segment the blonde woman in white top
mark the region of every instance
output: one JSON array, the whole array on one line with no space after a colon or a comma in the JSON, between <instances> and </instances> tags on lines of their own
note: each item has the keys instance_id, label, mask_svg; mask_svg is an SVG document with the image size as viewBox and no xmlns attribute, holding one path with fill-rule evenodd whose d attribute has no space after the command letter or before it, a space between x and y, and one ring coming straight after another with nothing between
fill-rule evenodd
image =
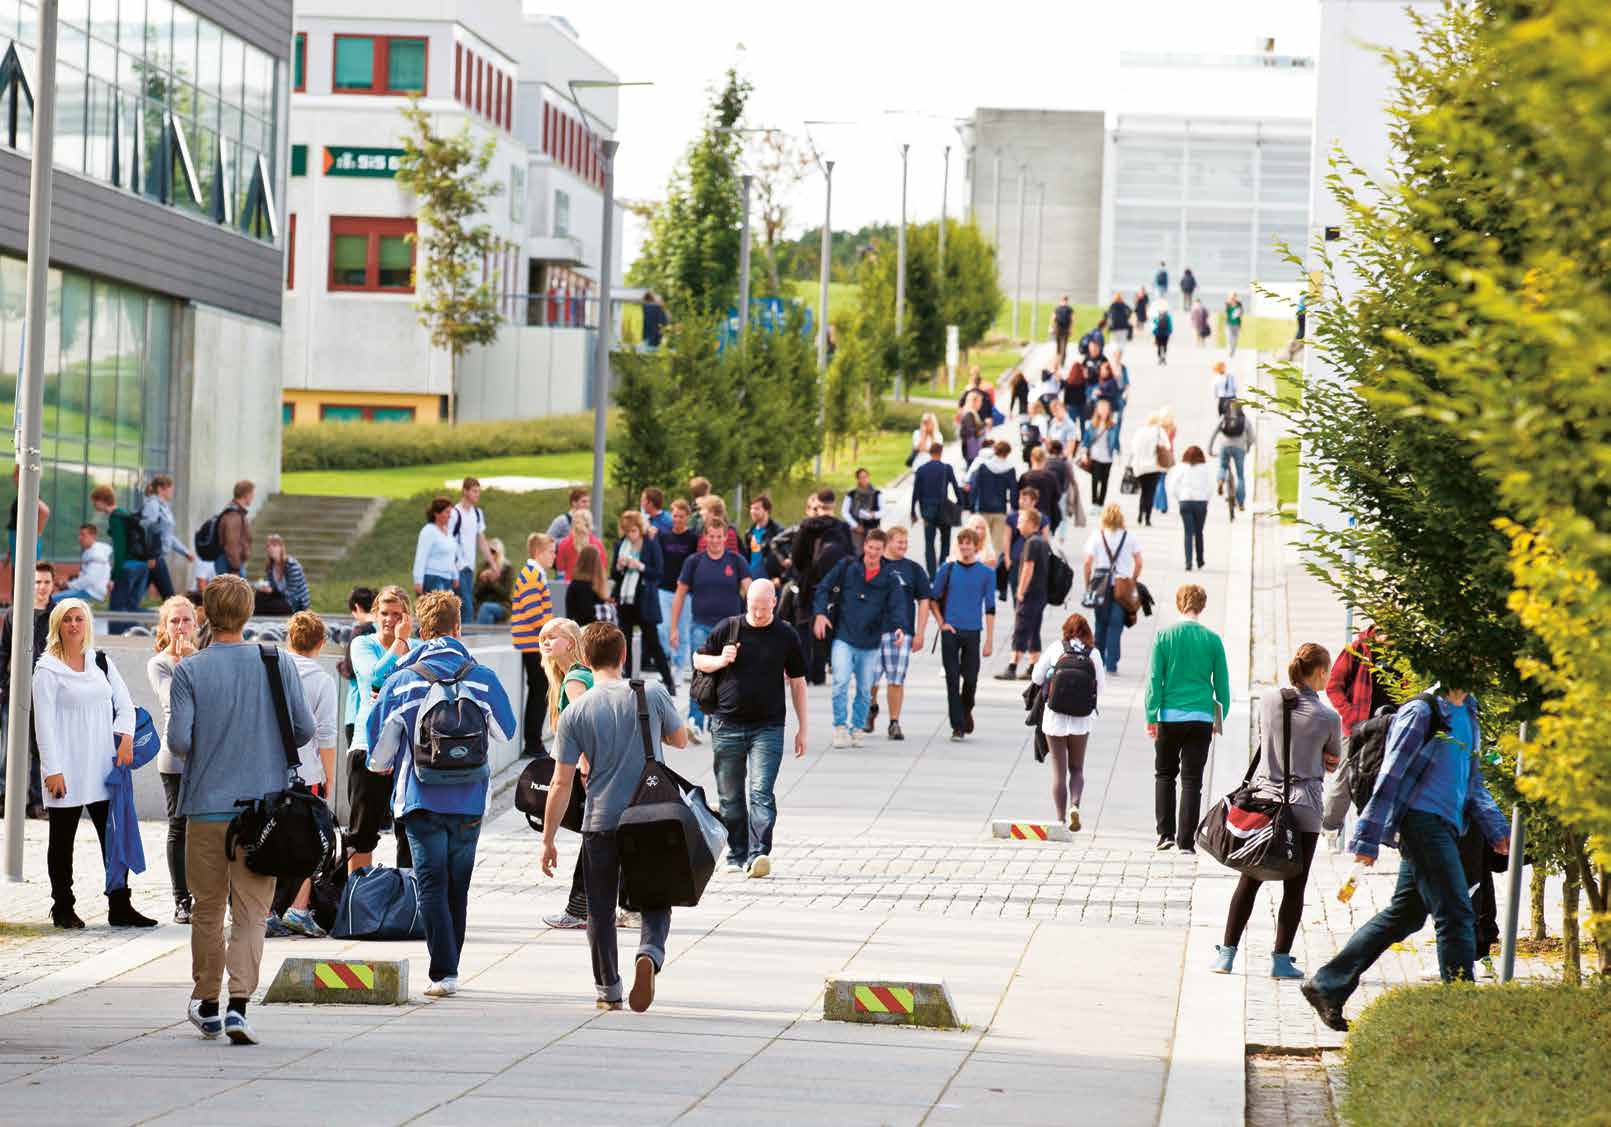
<instances>
[{"instance_id":1,"label":"blonde woman in white top","mask_svg":"<svg viewBox=\"0 0 1611 1127\"><path fill-rule=\"evenodd\" d=\"M52 921L59 928L82 928L84 924L74 911L73 872L74 839L81 816L87 807L104 855L109 796L106 778L114 766L133 762L134 705L122 677L109 661L104 674L96 662L92 613L84 600L68 599L57 604L51 614L46 652L36 667L33 684L34 721L41 762L45 803L50 825L47 861L53 900ZM155 921L133 910L128 887L108 892L109 922L115 926L155 926Z\"/></svg>"},{"instance_id":2,"label":"blonde woman in white top","mask_svg":"<svg viewBox=\"0 0 1611 1127\"><path fill-rule=\"evenodd\" d=\"M928 451L935 442L943 446L945 440L934 412L925 412L921 418L919 427L913 431L913 458L909 465L915 470L933 459Z\"/></svg>"},{"instance_id":3,"label":"blonde woman in white top","mask_svg":"<svg viewBox=\"0 0 1611 1127\"><path fill-rule=\"evenodd\" d=\"M1159 447L1172 451L1172 439L1163 424L1166 412L1156 411L1149 415L1145 425L1137 430L1132 440L1130 465L1139 485L1138 525L1150 525L1158 482L1167 467L1160 462ZM1167 459L1173 461L1172 452Z\"/></svg>"}]
</instances>

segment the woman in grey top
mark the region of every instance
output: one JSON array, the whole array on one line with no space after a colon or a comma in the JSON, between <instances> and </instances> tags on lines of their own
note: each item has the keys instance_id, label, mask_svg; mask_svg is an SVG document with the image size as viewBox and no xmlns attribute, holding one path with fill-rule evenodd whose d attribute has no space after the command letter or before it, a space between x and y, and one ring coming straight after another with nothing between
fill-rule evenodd
<instances>
[{"instance_id":1,"label":"woman in grey top","mask_svg":"<svg viewBox=\"0 0 1611 1127\"><path fill-rule=\"evenodd\" d=\"M1298 695L1291 715L1291 746L1283 748L1283 701L1281 692L1265 693L1261 703L1260 766L1254 780L1258 796L1276 800L1281 799L1283 773L1289 774L1288 799L1294 826L1299 832L1302 866L1300 873L1285 881L1272 957L1271 977L1301 979L1304 973L1296 967L1290 952L1302 917L1305 887L1320 833L1324 773L1335 770L1341 761L1341 718L1325 702L1323 695L1332 659L1326 649L1316 643L1302 644L1288 667L1289 678ZM1222 946L1218 946L1212 969L1219 974L1231 972L1239 942L1250 917L1261 882L1243 874L1231 899Z\"/></svg>"},{"instance_id":2,"label":"woman in grey top","mask_svg":"<svg viewBox=\"0 0 1611 1127\"><path fill-rule=\"evenodd\" d=\"M173 672L180 660L196 652L197 611L187 596L177 595L166 599L160 607L155 638L157 652L148 660L147 675L160 706L159 730L162 740L157 763L166 798L168 816L167 855L175 904L174 921L181 924L190 923L192 904L185 873L186 819L178 815L178 798L183 777L184 761L171 750L168 739L168 722Z\"/></svg>"}]
</instances>

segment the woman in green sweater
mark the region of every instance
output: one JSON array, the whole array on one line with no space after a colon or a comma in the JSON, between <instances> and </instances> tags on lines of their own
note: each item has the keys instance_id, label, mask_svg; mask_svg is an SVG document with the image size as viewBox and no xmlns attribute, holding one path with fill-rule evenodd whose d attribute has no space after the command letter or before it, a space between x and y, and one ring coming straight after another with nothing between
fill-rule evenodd
<instances>
[{"instance_id":1,"label":"woman in green sweater","mask_svg":"<svg viewBox=\"0 0 1611 1127\"><path fill-rule=\"evenodd\" d=\"M1178 589L1175 603L1185 619L1160 631L1153 644L1145 700L1148 735L1155 743L1155 813L1159 852L1178 847L1184 853L1194 853L1194 833L1199 818L1204 768L1215 730L1230 704L1228 666L1222 639L1198 621L1208 599L1202 586L1187 584ZM1180 805L1176 807L1176 775L1181 777Z\"/></svg>"}]
</instances>

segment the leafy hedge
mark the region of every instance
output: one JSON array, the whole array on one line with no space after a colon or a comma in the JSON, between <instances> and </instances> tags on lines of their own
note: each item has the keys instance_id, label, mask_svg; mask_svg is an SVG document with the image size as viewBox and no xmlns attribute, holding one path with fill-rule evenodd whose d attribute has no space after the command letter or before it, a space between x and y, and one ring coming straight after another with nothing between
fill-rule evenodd
<instances>
[{"instance_id":1,"label":"leafy hedge","mask_svg":"<svg viewBox=\"0 0 1611 1127\"><path fill-rule=\"evenodd\" d=\"M287 427L283 432L282 471L304 471L370 469L460 461L468 459L547 454L591 449L593 444L593 416L592 412L535 419L427 425L405 425L356 422L325 422ZM611 441L617 438L612 417Z\"/></svg>"}]
</instances>

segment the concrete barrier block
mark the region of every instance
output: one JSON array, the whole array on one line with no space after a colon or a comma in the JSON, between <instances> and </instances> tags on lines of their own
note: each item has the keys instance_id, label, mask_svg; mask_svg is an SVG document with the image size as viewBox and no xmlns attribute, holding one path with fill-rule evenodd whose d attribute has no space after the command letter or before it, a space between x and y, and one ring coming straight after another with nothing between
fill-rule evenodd
<instances>
[{"instance_id":1,"label":"concrete barrier block","mask_svg":"<svg viewBox=\"0 0 1611 1127\"><path fill-rule=\"evenodd\" d=\"M347 1004L367 1005L400 1005L409 1002L408 962L400 961L289 958L284 961L264 997L264 1003Z\"/></svg>"},{"instance_id":2,"label":"concrete barrier block","mask_svg":"<svg viewBox=\"0 0 1611 1127\"><path fill-rule=\"evenodd\" d=\"M824 1020L915 1026L942 1029L960 1029L965 1027L943 981L890 977L872 979L831 977L826 981L824 1001Z\"/></svg>"},{"instance_id":3,"label":"concrete barrier block","mask_svg":"<svg viewBox=\"0 0 1611 1127\"><path fill-rule=\"evenodd\" d=\"M992 821L992 836L996 838L1035 842L1073 842L1076 836L1064 825L1029 819L999 819Z\"/></svg>"}]
</instances>

